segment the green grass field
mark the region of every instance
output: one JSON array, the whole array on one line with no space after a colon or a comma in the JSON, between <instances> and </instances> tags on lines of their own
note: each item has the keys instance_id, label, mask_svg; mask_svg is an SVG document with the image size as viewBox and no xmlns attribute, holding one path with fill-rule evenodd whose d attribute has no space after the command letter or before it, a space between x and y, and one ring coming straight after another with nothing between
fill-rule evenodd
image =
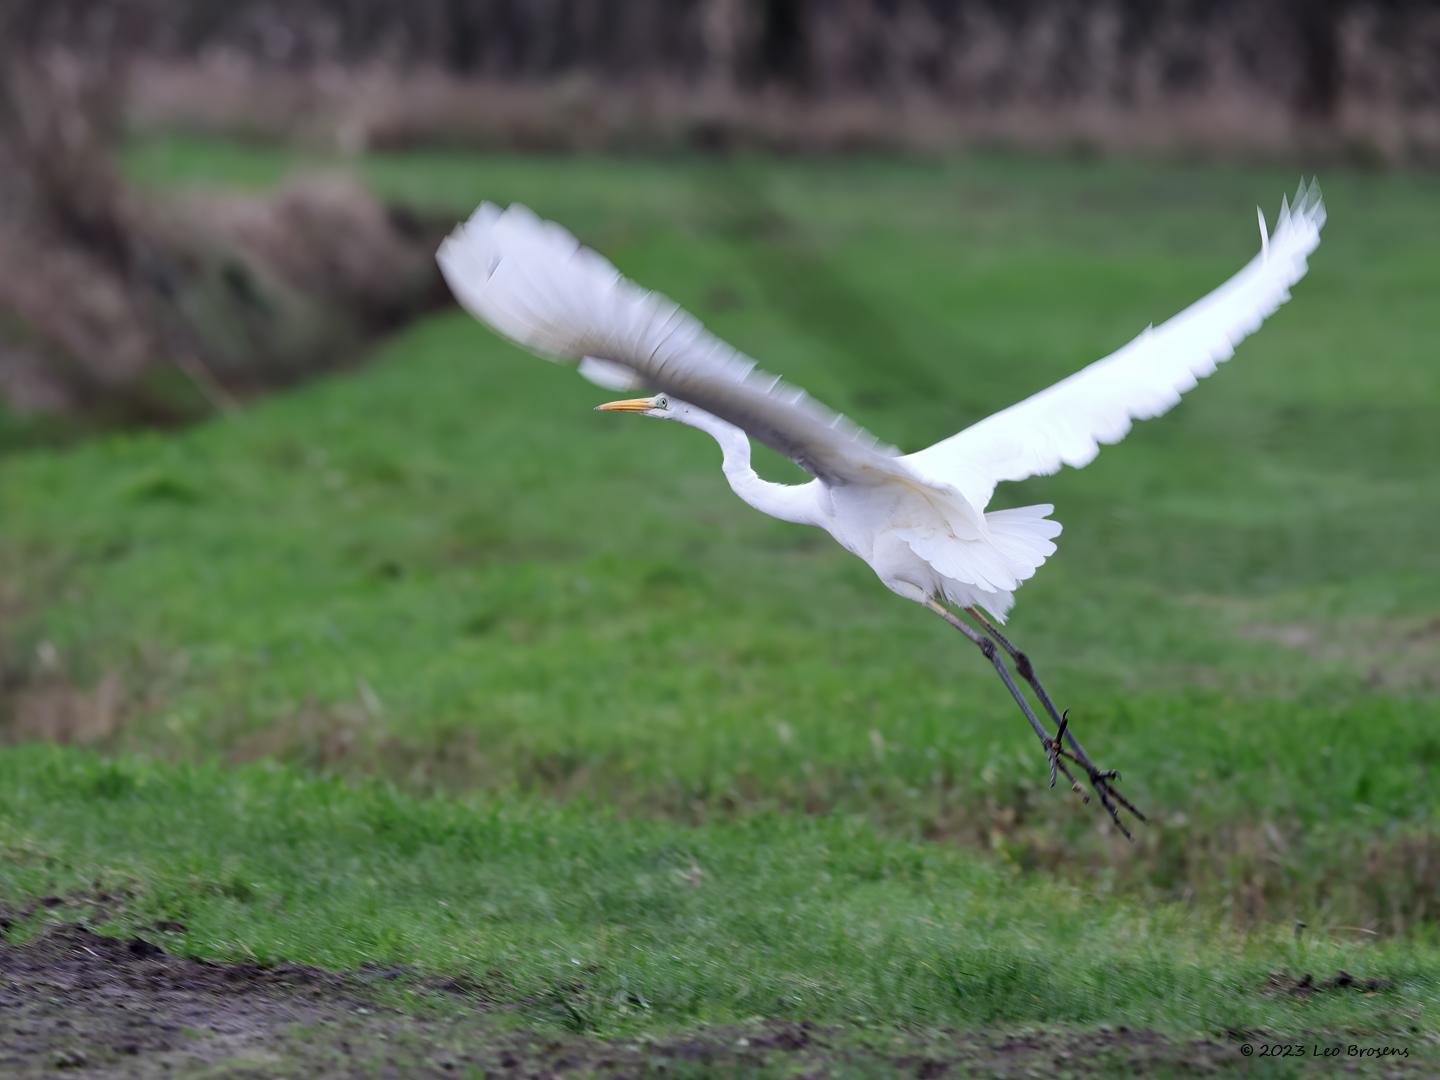
<instances>
[{"instance_id":1,"label":"green grass field","mask_svg":"<svg viewBox=\"0 0 1440 1080\"><path fill-rule=\"evenodd\" d=\"M1440 914L1440 552L1433 472L1439 459L1440 183L1426 177L1323 176L1331 224L1295 300L1169 417L1142 426L1086 469L1000 489L998 505L1053 501L1066 528L1057 556L1021 591L1010 625L1094 755L1153 818L1131 846L1071 794L1047 790L1044 758L1001 686L971 649L924 610L897 599L823 534L764 519L730 495L713 444L696 432L590 412L606 393L506 345L458 312L440 314L380 346L371 364L189 431L121 436L0 456L0 599L7 679L0 686L0 901L15 912L14 941L82 912L97 888L125 895L106 925L117 934L174 921L167 947L199 957L479 977L508 1025L591 1041L670 1037L765 1019L826 1024L837 1046L928 1045L966 1033L1144 1027L1176 1040L1333 1035L1439 1062ZM730 341L906 450L931 442L1099 357L1220 283L1255 251L1254 203L1272 213L1296 176L1259 170L980 158L953 162L625 160L416 154L362 162L377 189L462 216L478 198L525 201L690 308ZM282 151L167 140L135 147L129 168L153 189L271 184L305 162ZM1272 975L1327 977L1339 969L1384 982L1371 992L1277 992ZM913 1072L905 1051L846 1067ZM766 455L761 474L793 479L792 466Z\"/></svg>"}]
</instances>

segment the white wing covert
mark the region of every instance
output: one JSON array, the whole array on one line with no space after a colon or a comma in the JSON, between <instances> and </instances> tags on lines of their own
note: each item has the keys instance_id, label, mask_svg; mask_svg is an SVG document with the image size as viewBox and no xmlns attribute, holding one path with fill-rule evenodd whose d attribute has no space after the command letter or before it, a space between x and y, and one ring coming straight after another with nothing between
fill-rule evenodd
<instances>
[{"instance_id":1,"label":"white wing covert","mask_svg":"<svg viewBox=\"0 0 1440 1080\"><path fill-rule=\"evenodd\" d=\"M825 481L862 483L906 473L895 451L796 388L756 368L755 363L705 330L700 322L671 301L624 278L607 259L581 245L568 231L516 204L504 209L485 202L442 243L436 257L453 294L472 315L509 339L549 359L577 364L581 374L607 389L650 388L670 394L731 422Z\"/></svg>"},{"instance_id":2,"label":"white wing covert","mask_svg":"<svg viewBox=\"0 0 1440 1080\"><path fill-rule=\"evenodd\" d=\"M1289 289L1306 274L1308 256L1317 248L1326 215L1317 183L1301 185L1292 206L1283 203L1273 238L1267 237L1261 215L1262 252L1226 283L1158 327L1150 328L1124 347L1054 385L942 441L901 459L921 475L956 486L977 509L987 506L997 483L1054 473L1063 465L1082 467L1094 459L1101 445L1119 442L1135 421L1159 416L1179 402L1181 395L1233 354L1235 347L1291 296Z\"/></svg>"}]
</instances>

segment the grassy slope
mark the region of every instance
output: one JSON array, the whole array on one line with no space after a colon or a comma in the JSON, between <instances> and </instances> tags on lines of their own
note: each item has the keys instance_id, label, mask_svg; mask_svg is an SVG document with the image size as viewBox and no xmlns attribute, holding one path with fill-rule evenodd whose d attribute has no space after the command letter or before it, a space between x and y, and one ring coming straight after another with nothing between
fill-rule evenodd
<instances>
[{"instance_id":1,"label":"grassy slope","mask_svg":"<svg viewBox=\"0 0 1440 1080\"><path fill-rule=\"evenodd\" d=\"M136 699L104 746L170 756L283 757L342 770L381 771L410 785L524 794L497 814L523 839L558 830L614 909L548 927L547 891L574 884L514 838L514 874L537 888L471 895L473 866L447 874L445 843L386 865L366 844L339 845L322 896L332 937L297 938L293 920L254 901L213 901L212 930L193 944L352 963L390 926L396 954L446 967L506 954L543 985L568 949L598 949L603 980L654 979L667 1019L744 1015L802 986L793 1010L960 1022L1115 1016L1197 1030L1282 1005L1230 994L1285 958L1266 929L1254 949L1197 928L1166 953L1182 909L1135 910L1150 895L1196 898L1197 919L1306 920L1329 961L1404 979L1403 1010L1435 995L1424 928L1402 949L1357 946L1344 924L1401 932L1434 915L1437 730L1437 512L1423 494L1439 450L1434 251L1440 208L1431 180L1337 176L1326 187L1333 223L1295 302L1179 410L1079 471L1002 490L1006 502L1055 501L1067 527L1059 557L1023 590L1012 626L1101 763L1125 769L1130 793L1158 819L1133 850L1104 834L1095 812L1043 787L1043 762L995 680L927 613L896 600L822 535L765 520L731 498L701 435L588 412L600 391L501 344L459 315L437 317L386 346L375 365L189 433L105 440L66 454L24 454L0 464L0 560L22 611L10 631L23 667L39 652L84 686L117 672ZM462 212L475 198L522 199L569 224L637 278L673 294L735 343L902 446L921 445L1098 357L1219 282L1254 251L1250 204L1272 205L1291 178L1247 171L985 161L939 165L639 163L437 155L367 163L378 187ZM91 796L63 794L91 763L57 761L31 804L15 796L6 817L64 869L112 854L163 897L168 864L127 820L88 826ZM140 148L133 168L153 183L272 182L293 162L282 155L167 142ZM1052 917L1083 961L1052 970L1018 916L1067 893L1042 874L1011 880L1004 864L1065 867L1100 913L1089 928L1072 898ZM641 863L660 882L694 851L737 867L734 890L696 890L643 916L627 897ZM424 894L406 873L471 899L473 923L403 932L387 890ZM920 958L978 954L980 988L942 990ZM643 826L544 808L550 795L677 822ZM239 821L232 855L175 854L177 860L268 860L259 822ZM276 782L265 772L209 779L267 809ZM184 770L153 782L177 787L154 811L184 820L183 794L205 786ZM381 799L419 830L463 811L394 801ZM827 844L845 849L846 869L817 896L796 886L824 873ZM1094 966L1117 949L1128 975L1096 1000ZM912 844L924 836L992 848L993 862ZM764 931L766 910L796 926L813 917L820 941ZM691 918L707 929L677 961L663 943L694 934ZM11 889L48 888L32 866ZM796 812L838 811L828 825Z\"/></svg>"},{"instance_id":2,"label":"grassy slope","mask_svg":"<svg viewBox=\"0 0 1440 1080\"><path fill-rule=\"evenodd\" d=\"M301 961L336 968L397 964L476 977L524 1020L607 1034L765 1016L873 1026L1122 1024L1180 1031L1265 1030L1284 1033L1351 1028L1407 1035L1431 1025L1440 979L1430 954L1395 941L1364 950L1292 935L1288 926L1241 937L1176 904L1140 911L940 845L895 841L854 820L775 816L692 828L665 822L622 821L603 810L484 798L415 800L375 781L354 787L277 766L179 766L30 747L0 757L0 800L9 892L73 895L76 904L47 912L50 919L85 913L86 892L128 893L123 923L181 922L183 944L204 954L268 962ZM1332 971L1358 962L1397 982L1381 994L1333 993L1308 1000L1265 992L1269 971Z\"/></svg>"}]
</instances>

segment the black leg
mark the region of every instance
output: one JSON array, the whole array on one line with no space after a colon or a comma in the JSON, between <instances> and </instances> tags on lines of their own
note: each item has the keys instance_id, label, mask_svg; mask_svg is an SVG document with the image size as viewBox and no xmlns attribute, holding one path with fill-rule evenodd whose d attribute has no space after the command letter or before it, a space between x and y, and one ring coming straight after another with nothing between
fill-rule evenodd
<instances>
[{"instance_id":1,"label":"black leg","mask_svg":"<svg viewBox=\"0 0 1440 1080\"><path fill-rule=\"evenodd\" d=\"M1057 710L1045 689L1039 680L1027 655L1015 646L974 606L963 609L982 629L991 638L1013 658L1018 673L1031 686L1040 702L1057 726L1063 722L1063 717Z\"/></svg>"},{"instance_id":2,"label":"black leg","mask_svg":"<svg viewBox=\"0 0 1440 1080\"><path fill-rule=\"evenodd\" d=\"M1007 688L1039 739L1048 748L1051 741L1045 729L1014 682L999 653L994 642L965 623L945 607L932 599L926 602L927 606L970 640L994 666Z\"/></svg>"},{"instance_id":3,"label":"black leg","mask_svg":"<svg viewBox=\"0 0 1440 1080\"><path fill-rule=\"evenodd\" d=\"M1056 741L1068 741L1081 767L1097 773L1104 779L1118 779L1118 773L1113 772L1101 773L1094 768L1072 731L1069 730L1067 716L1058 711L1035 672L1029 657L1012 643L975 607L967 607L965 611L983 630L991 638L1013 658L1017 671L1030 686L1057 727Z\"/></svg>"},{"instance_id":4,"label":"black leg","mask_svg":"<svg viewBox=\"0 0 1440 1080\"><path fill-rule=\"evenodd\" d=\"M1013 644L982 614L972 606L964 611L981 626L987 639L991 639L1011 656L1020 675L1031 687L1047 713L1058 726L1053 740L1046 736L1041 736L1051 760L1051 786L1055 783L1057 765L1075 787L1073 778L1061 759L1070 758L1085 772L1095 792L1121 832L1129 839L1132 835L1120 819L1117 802L1141 821L1146 821L1146 816L1115 788L1113 781L1118 780L1119 774L1112 770L1100 770L1093 763L1070 728L1068 714L1059 712L1041 683L1028 657Z\"/></svg>"},{"instance_id":5,"label":"black leg","mask_svg":"<svg viewBox=\"0 0 1440 1080\"><path fill-rule=\"evenodd\" d=\"M1073 776L1062 759L1065 755L1061 740L1066 732L1067 724L1063 719L1056 737L1051 739L1014 682L997 649L994 641L970 627L942 605L932 599L926 601L927 606L938 614L975 644L993 665L1008 690L1047 752L1050 764L1050 787L1055 787L1057 770L1062 772L1075 790L1080 790Z\"/></svg>"}]
</instances>

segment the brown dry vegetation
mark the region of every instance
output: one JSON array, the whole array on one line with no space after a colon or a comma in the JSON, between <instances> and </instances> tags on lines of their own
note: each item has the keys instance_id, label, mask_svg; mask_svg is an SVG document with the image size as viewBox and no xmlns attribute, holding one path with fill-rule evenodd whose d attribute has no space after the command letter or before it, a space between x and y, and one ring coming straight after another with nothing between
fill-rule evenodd
<instances>
[{"instance_id":1,"label":"brown dry vegetation","mask_svg":"<svg viewBox=\"0 0 1440 1080\"><path fill-rule=\"evenodd\" d=\"M229 406L234 399L353 360L366 341L426 309L443 295L431 254L442 229L399 207L384 206L354 181L315 179L263 196L157 201L136 194L121 180L111 155L125 83L124 65L55 51L25 56L12 49L0 64L0 400L20 413L81 414L98 421L172 422Z\"/></svg>"},{"instance_id":2,"label":"brown dry vegetation","mask_svg":"<svg viewBox=\"0 0 1440 1080\"><path fill-rule=\"evenodd\" d=\"M664 82L620 88L581 74L545 84L514 83L381 66L348 67L302 72L269 71L242 60L229 58L182 63L148 63L140 69L131 121L141 131L174 131L302 141L351 153L436 145L554 150L759 149L783 152L895 151L927 153L981 146L1046 151L1159 155L1180 154L1279 162L1299 155L1364 164L1430 163L1440 157L1440 107L1397 114L1363 99L1347 104L1333 125L1317 127L1277 100L1256 99L1229 87L1198 95L1123 104L1099 100L1023 101L968 110L929 95L878 98L859 94L819 101L777 87L744 93L700 91Z\"/></svg>"},{"instance_id":3,"label":"brown dry vegetation","mask_svg":"<svg viewBox=\"0 0 1440 1080\"><path fill-rule=\"evenodd\" d=\"M556 0L542 5L491 0L420 0L402 5L331 0L291 6L264 0L196 0L177 9L158 0L96 5L77 0L13 0L11 30L33 42L123 55L142 72L129 117L143 126L312 139L352 148L436 142L584 148L754 145L797 149L940 148L995 142L1045 148L1262 156L1341 155L1373 164L1440 160L1440 10L1416 0L1275 0L1246 4L1190 0L1009 3L1005 0L793 0Z\"/></svg>"},{"instance_id":4,"label":"brown dry vegetation","mask_svg":"<svg viewBox=\"0 0 1440 1080\"><path fill-rule=\"evenodd\" d=\"M164 35L141 30L137 50L145 59L132 117L140 125L316 139L350 149L438 142L533 147L757 146L803 150L890 148L929 150L994 142L1043 149L1199 153L1245 157L1341 156L1369 163L1433 162L1440 156L1440 13L1428 5L1340 0L1323 5L1102 2L1091 4L926 3L767 4L730 0L677 3L560 3L521 12L487 0L387 6L362 19L341 4L318 4L303 16L254 1Z\"/></svg>"}]
</instances>

